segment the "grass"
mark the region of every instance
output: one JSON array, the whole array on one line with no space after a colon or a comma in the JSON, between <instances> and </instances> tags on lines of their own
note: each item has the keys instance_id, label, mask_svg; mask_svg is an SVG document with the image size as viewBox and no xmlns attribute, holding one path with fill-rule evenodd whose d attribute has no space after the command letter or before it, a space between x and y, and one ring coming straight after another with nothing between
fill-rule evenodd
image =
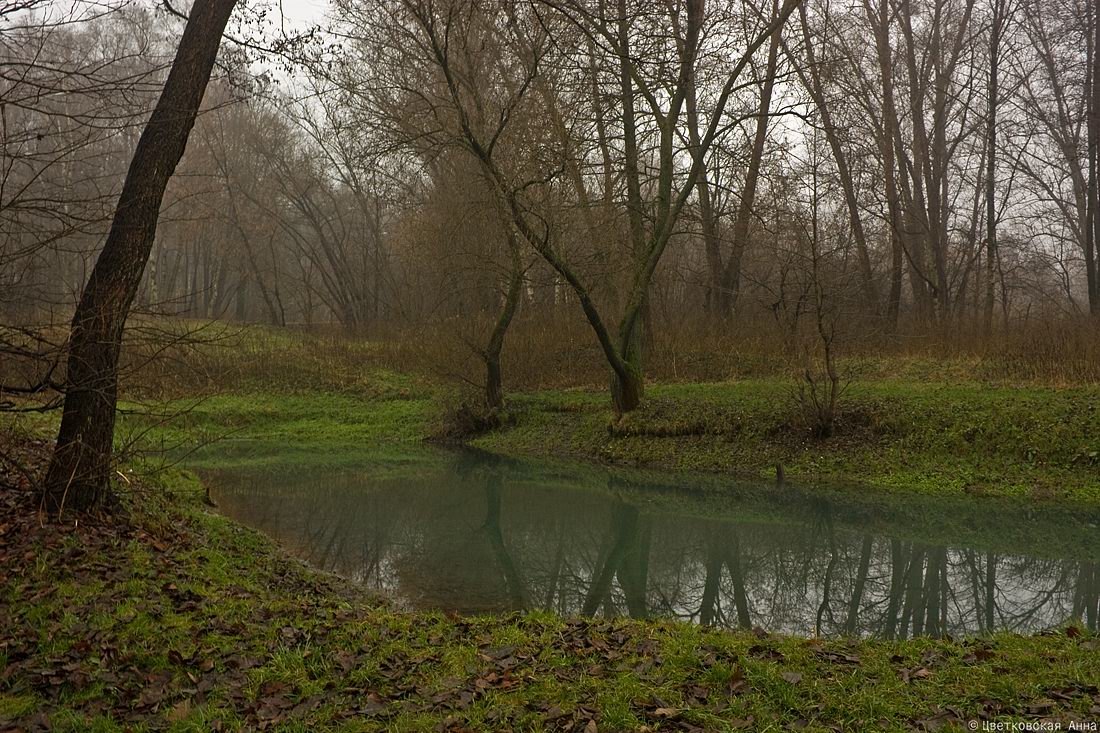
<instances>
[{"instance_id":1,"label":"grass","mask_svg":"<svg viewBox=\"0 0 1100 733\"><path fill-rule=\"evenodd\" d=\"M343 391L305 390L254 390L217 393L199 398L184 398L144 405L134 402L122 404L125 415L118 426L117 443L138 449L145 455L189 456L189 465L203 465L206 445L218 444L213 458L221 464L262 463L277 454L280 463L316 462L319 451L336 463L353 460L367 447L377 453L387 445L400 455L409 444L423 442L433 418L439 387L384 370L373 370L362 375L356 388ZM27 427L40 427L40 421Z\"/></svg>"},{"instance_id":2,"label":"grass","mask_svg":"<svg viewBox=\"0 0 1100 733\"><path fill-rule=\"evenodd\" d=\"M563 619L544 613L464 618L437 613L404 613L290 560L264 538L202 508L192 477L163 474L172 492L143 495L132 504L135 518L128 529L77 532L54 526L32 531L20 542L19 555L34 554L34 562L8 563L0 598L0 613L8 623L0 651L0 719L28 727L46 715L55 731L240 730L261 727L284 731L577 730L706 730L862 729L900 730L942 724L949 730L964 729L967 720L1094 720L1100 703L1098 638L1074 628L1036 637L1001 635L979 640L821 641L748 633L728 633L676 623Z\"/></svg>"},{"instance_id":3,"label":"grass","mask_svg":"<svg viewBox=\"0 0 1100 733\"><path fill-rule=\"evenodd\" d=\"M82 731L153 730L418 731L439 730L602 731L625 730L966 730L969 720L1097 720L1100 716L1100 638L1071 626L1040 636L999 635L970 640L830 641L722 631L662 621L566 619L543 613L474 617L402 612L340 580L308 570L263 537L204 509L195 478L168 468L137 484L151 490L129 497L133 519L125 528L41 526L31 512L5 511L0 524L0 726ZM863 377L844 398L839 433L828 441L811 440L790 400L790 376L747 361L724 381L654 383L641 411L616 421L600 388L536 389L511 394L508 426L470 440L487 451L538 458L548 475L590 470L557 459L584 458L610 463L649 500L710 517L733 511L756 521L788 515L816 492L844 506L837 521L885 523L897 534L952 537L995 550L1008 542L1003 526L1025 526L1037 513L1065 514L1066 536L1049 540L1063 553L1066 542L1087 542L1100 493L1098 386L981 380L991 364L966 356L928 382L935 361L865 359ZM164 410L148 410L131 395L119 439L176 454L210 441L231 438L188 458L196 466L272 468L361 466L368 448L371 471L415 472L434 459L418 445L435 431L448 391L433 380L407 376L380 361L370 345L262 334L202 361L204 376L185 388ZM771 478L778 463L796 485L775 501L741 491L730 477ZM660 488L664 469L693 473L690 495ZM48 418L24 416L22 432L39 435L52 424ZM987 508L988 524L963 520L975 506Z\"/></svg>"},{"instance_id":4,"label":"grass","mask_svg":"<svg viewBox=\"0 0 1100 733\"><path fill-rule=\"evenodd\" d=\"M846 482L890 492L945 496L970 495L1096 504L1100 498L1100 387L1006 387L981 384L886 381L854 383L843 399L837 432L831 439L819 440L803 427L787 381L772 379L703 384L652 385L642 409L616 421L610 415L604 394L592 391L550 391L512 396L516 418L511 427L473 439L472 445L509 454L568 456L663 469L723 472L744 476L774 478L777 464L784 466L786 476L808 482Z\"/></svg>"},{"instance_id":5,"label":"grass","mask_svg":"<svg viewBox=\"0 0 1100 733\"><path fill-rule=\"evenodd\" d=\"M602 389L587 388L511 393L505 427L468 439L472 446L506 455L572 458L664 470L708 472L749 479L774 479L777 465L796 483L858 485L859 491L949 497L971 496L1095 506L1100 500L1100 386L1012 386L966 381L867 380L852 384L842 399L836 435L817 440L802 423L789 379L773 377L725 382L650 385L643 408L616 421ZM375 368L361 374L353 390L275 388L218 393L201 399L177 399L148 410L135 403L124 406L131 412L120 422L120 442L176 454L217 440L229 440L232 448L217 448L213 460L262 463L274 456L283 463L315 462L320 451L333 466L355 461L357 452L392 450L395 458L439 431L451 390L430 381ZM44 424L42 418L26 418L33 428Z\"/></svg>"},{"instance_id":6,"label":"grass","mask_svg":"<svg viewBox=\"0 0 1100 733\"><path fill-rule=\"evenodd\" d=\"M989 341L967 337L957 342L916 338L875 349L854 349L841 363L842 373L857 376L841 399L837 435L824 441L812 438L792 400L797 377L774 347L748 335L740 341L690 325L667 332L651 358L652 377L642 408L617 422L612 417L598 355L581 349L574 332L518 326L505 362L510 414L501 429L471 439L474 446L503 454L579 458L624 465L772 479L779 464L790 479L806 483L841 483L894 494L994 497L1095 506L1100 500L1100 391L1092 356L1100 339L1081 323L1050 324ZM258 327L226 327L206 346L171 362L156 362L129 392L177 398L122 422L123 441L173 451L222 438L235 438L234 462L263 461L264 454L278 452L286 462L310 461L318 445L328 446L329 460L339 463L364 446L394 448L446 432L446 412L456 390L417 359L429 358L435 366L463 360L432 352L431 338L365 340ZM530 358L545 353L569 356L568 364ZM182 371L172 364L185 361L192 366Z\"/></svg>"}]
</instances>

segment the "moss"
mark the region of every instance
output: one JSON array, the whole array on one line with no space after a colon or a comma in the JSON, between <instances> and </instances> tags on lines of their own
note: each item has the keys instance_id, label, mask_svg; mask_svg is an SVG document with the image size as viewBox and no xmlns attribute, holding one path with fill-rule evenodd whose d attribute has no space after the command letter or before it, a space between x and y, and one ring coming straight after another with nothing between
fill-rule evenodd
<instances>
[{"instance_id":1,"label":"moss","mask_svg":"<svg viewBox=\"0 0 1100 733\"><path fill-rule=\"evenodd\" d=\"M615 420L603 394L582 392L546 392L514 396L517 416L514 426L475 439L471 444L500 453L590 458L615 463L666 469L722 472L751 477L773 477L779 463L788 477L809 481L851 482L884 490L944 496L973 495L1100 503L1100 387L1020 388L975 384L944 384L888 381L853 385L843 399L835 436L817 440L801 425L790 384L775 379L727 383L653 385L641 410Z\"/></svg>"},{"instance_id":2,"label":"moss","mask_svg":"<svg viewBox=\"0 0 1100 733\"><path fill-rule=\"evenodd\" d=\"M118 546L117 555L89 558L87 566L65 562L65 550L46 541L36 547L46 562L26 569L18 595L6 595L5 609L16 638L45 619L91 618L90 609L119 608L118 614L98 615L96 640L112 653L79 657L82 672L121 681L109 686L81 686L70 676L58 686L41 686L35 671L59 665L56 647L42 639L18 650L28 656L0 679L0 718L17 721L44 712L59 730L114 730L170 727L179 731L264 726L286 731L485 729L546 730L548 718L598 722L599 730L665 729L684 722L709 730L731 729L749 722L758 731L805 724L810 728L897 729L947 715L956 725L994 711L1002 719L1029 718L1033 706L1061 721L1089 716L1100 674L1097 638L1076 630L1044 636L999 635L980 642L921 639L905 641L822 641L721 631L672 622L570 620L544 612L473 618L396 611L289 560L266 539L200 507L191 478L176 476L172 500L158 506L177 528L173 537L158 539L140 532ZM62 646L81 641L80 628L63 622L52 633ZM152 680L162 687L157 706L146 705ZM61 595L41 591L75 585L80 592ZM196 698L196 684L208 691Z\"/></svg>"},{"instance_id":3,"label":"moss","mask_svg":"<svg viewBox=\"0 0 1100 733\"><path fill-rule=\"evenodd\" d=\"M823 641L719 631L669 622L570 620L543 613L471 618L402 612L288 559L266 539L202 508L193 475L163 468L149 480L168 490L134 496L140 531L94 554L74 558L75 539L42 540L0 593L0 616L10 620L10 640L0 651L0 721L20 721L45 712L56 730L237 729L269 724L276 730L548 729L548 717L577 724L593 718L604 729L670 728L683 722L709 730L789 727L900 730L923 724L963 727L967 719L1094 718L1100 679L1099 639L1074 628L1046 636L998 635L985 640ZM734 499L728 475L766 476L781 462L791 476L858 510L851 521L871 521L877 501L950 533L987 531L951 524L956 502L981 502L1003 522L1005 513L1039 510L1069 513L1099 500L1097 387L1049 388L887 381L852 386L836 437L822 443L806 437L782 380L654 386L642 411L613 422L604 393L561 390L513 397L514 425L473 441L479 447L514 455L586 457L635 466L624 475L639 484L653 483L649 468L716 472L712 487L691 498L657 490L653 501L675 501L708 515ZM309 465L364 461L362 446L372 445L371 470L416 471L436 459L412 447L429 432L437 393L384 373L364 378L359 392L233 393L204 400L176 422L147 432L152 444L179 449L201 439L233 434L232 449L212 451L207 461L251 465L290 460ZM78 658L88 681L67 673L47 685L39 672ZM784 505L763 502L740 509L764 521ZM153 679L167 691L154 706L141 703ZM133 433L151 428L153 419L131 414L124 423ZM492 651L504 648L517 666L503 671ZM544 475L587 469L549 463ZM91 683L106 671L120 680L108 686ZM99 652L81 652L92 628ZM278 720L264 720L273 698ZM211 684L200 697L194 692L203 679Z\"/></svg>"}]
</instances>

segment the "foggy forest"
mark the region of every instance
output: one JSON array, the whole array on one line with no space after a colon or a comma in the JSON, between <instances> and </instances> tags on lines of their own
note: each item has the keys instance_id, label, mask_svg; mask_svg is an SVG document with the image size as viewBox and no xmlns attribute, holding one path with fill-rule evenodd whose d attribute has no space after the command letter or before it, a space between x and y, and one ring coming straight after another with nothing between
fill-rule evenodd
<instances>
[{"instance_id":1,"label":"foggy forest","mask_svg":"<svg viewBox=\"0 0 1100 733\"><path fill-rule=\"evenodd\" d=\"M1097 730L1100 712L1100 8L1091 0L264 0L0 0L0 730L574 731L881 730Z\"/></svg>"}]
</instances>

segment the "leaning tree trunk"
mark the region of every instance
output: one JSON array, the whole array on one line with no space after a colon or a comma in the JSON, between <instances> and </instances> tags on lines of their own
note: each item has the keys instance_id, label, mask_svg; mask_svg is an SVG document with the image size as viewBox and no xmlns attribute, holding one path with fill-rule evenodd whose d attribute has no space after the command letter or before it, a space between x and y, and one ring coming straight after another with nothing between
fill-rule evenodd
<instances>
[{"instance_id":1,"label":"leaning tree trunk","mask_svg":"<svg viewBox=\"0 0 1100 733\"><path fill-rule=\"evenodd\" d=\"M770 119L771 106L775 84L779 50L782 43L782 27L777 27L771 36L765 73L761 88L753 143L733 229L733 247L715 286L716 294L715 311L719 317L727 321L731 319L740 293L742 260L749 243L749 233L762 166ZM780 9L776 6L773 11L775 17L780 17Z\"/></svg>"},{"instance_id":2,"label":"leaning tree trunk","mask_svg":"<svg viewBox=\"0 0 1100 733\"><path fill-rule=\"evenodd\" d=\"M183 154L216 58L222 34L237 0L195 0L161 96L140 137L125 180L108 237L75 311L69 336L65 402L57 443L46 477L44 505L49 512L60 513L66 508L82 511L98 506L108 497L118 380L118 362L124 325L154 241L160 207L167 183Z\"/></svg>"},{"instance_id":3,"label":"leaning tree trunk","mask_svg":"<svg viewBox=\"0 0 1100 733\"><path fill-rule=\"evenodd\" d=\"M490 410L499 410L504 404L502 373L500 359L505 337L522 297L522 291L525 278L519 255L519 247L514 232L509 232L508 241L513 260L509 283L504 302L486 347L482 354L486 368L486 407Z\"/></svg>"}]
</instances>

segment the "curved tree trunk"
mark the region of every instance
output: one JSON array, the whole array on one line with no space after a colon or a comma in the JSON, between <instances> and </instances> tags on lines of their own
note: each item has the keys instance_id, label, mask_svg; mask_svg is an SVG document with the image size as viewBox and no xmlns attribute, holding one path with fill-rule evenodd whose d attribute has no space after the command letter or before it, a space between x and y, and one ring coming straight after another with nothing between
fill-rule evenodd
<instances>
[{"instance_id":1,"label":"curved tree trunk","mask_svg":"<svg viewBox=\"0 0 1100 733\"><path fill-rule=\"evenodd\" d=\"M513 257L513 267L503 305L483 354L486 370L486 405L488 409L495 410L503 407L503 396L502 373L500 359L505 336L516 312L521 299L524 276L515 234L510 231L508 243Z\"/></svg>"},{"instance_id":2,"label":"curved tree trunk","mask_svg":"<svg viewBox=\"0 0 1100 733\"><path fill-rule=\"evenodd\" d=\"M118 359L126 318L139 286L154 241L161 202L170 177L183 154L216 58L221 37L237 0L195 0L172 67L159 100L139 140L125 180L108 237L74 313L69 340L65 403L56 446L47 474L43 506L50 512L60 513L66 508L84 511L100 505L108 495L118 382Z\"/></svg>"}]
</instances>

